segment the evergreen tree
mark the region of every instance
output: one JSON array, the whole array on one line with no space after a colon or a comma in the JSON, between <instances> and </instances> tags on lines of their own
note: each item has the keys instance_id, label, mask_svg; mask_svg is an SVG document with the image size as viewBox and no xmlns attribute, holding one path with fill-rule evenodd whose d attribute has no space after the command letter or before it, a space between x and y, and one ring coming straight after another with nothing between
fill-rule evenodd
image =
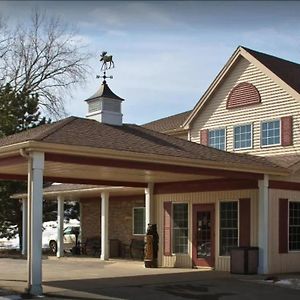
<instances>
[{"instance_id":1,"label":"evergreen tree","mask_svg":"<svg viewBox=\"0 0 300 300\"><path fill-rule=\"evenodd\" d=\"M45 117L42 118L39 109L39 99L38 94L33 94L21 92L15 92L8 83L5 87L0 88L0 138L6 136L36 127L51 121L45 119ZM11 181L0 181L0 238L14 238L17 234L22 238L22 203L14 199L10 199L10 196L17 193L26 193L27 189L27 182ZM57 220L57 203L52 201L43 201L43 221ZM66 219L75 218L79 219L79 202L71 202L69 203L65 203L65 215ZM20 237L20 248L22 248L22 240Z\"/></svg>"},{"instance_id":2,"label":"evergreen tree","mask_svg":"<svg viewBox=\"0 0 300 300\"><path fill-rule=\"evenodd\" d=\"M9 84L6 85L0 88L0 137L2 137L26 130L45 123L46 119L41 117L38 105L39 103L38 95L34 94L18 92L13 91L13 90ZM10 199L10 196L15 193L23 192L27 190L25 182L11 181L0 181L0 237L13 238L17 233L21 237L22 235L22 213L21 209L22 205L18 200ZM20 239L20 247L21 245L21 238Z\"/></svg>"}]
</instances>

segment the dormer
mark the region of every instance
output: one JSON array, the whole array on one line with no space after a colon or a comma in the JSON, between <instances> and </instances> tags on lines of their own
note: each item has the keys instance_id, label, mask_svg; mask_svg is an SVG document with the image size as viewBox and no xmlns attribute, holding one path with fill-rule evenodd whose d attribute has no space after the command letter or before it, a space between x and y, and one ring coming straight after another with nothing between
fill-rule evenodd
<instances>
[{"instance_id":1,"label":"dormer","mask_svg":"<svg viewBox=\"0 0 300 300\"><path fill-rule=\"evenodd\" d=\"M121 126L122 124L122 118L123 116L121 110L121 105L124 100L112 92L105 80L104 80L99 89L94 95L85 100L88 104L88 112L86 116L88 119L92 119L96 120L101 123L104 123L112 125L116 125Z\"/></svg>"}]
</instances>

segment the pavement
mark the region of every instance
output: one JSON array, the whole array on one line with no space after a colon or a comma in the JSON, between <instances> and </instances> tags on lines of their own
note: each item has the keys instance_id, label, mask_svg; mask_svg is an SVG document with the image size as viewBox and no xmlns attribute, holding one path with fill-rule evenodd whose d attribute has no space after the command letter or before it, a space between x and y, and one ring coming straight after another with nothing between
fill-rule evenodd
<instances>
[{"instance_id":1,"label":"pavement","mask_svg":"<svg viewBox=\"0 0 300 300\"><path fill-rule=\"evenodd\" d=\"M58 259L53 256L43 260L43 286L44 294L42 299L60 300L65 299L83 300L94 299L105 299L109 300L126 299L162 299L166 300L193 299L207 300L230 299L270 299L279 300L300 299L300 274L288 274L272 277L268 281L264 280L267 276L255 275L234 275L227 272L207 271L196 269L161 268L155 269L144 268L143 262L124 260L111 260L104 262L96 258L67 257ZM26 260L16 259L0 258L0 300L10 300L29 299L28 295L24 294L26 286Z\"/></svg>"}]
</instances>

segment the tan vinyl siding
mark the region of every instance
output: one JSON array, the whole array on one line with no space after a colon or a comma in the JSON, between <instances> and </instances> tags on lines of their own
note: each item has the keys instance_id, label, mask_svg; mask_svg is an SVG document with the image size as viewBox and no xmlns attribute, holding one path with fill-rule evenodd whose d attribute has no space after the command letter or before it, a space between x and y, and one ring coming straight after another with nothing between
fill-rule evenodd
<instances>
[{"instance_id":1,"label":"tan vinyl siding","mask_svg":"<svg viewBox=\"0 0 300 300\"><path fill-rule=\"evenodd\" d=\"M160 195L155 195L154 202L156 203L155 212L157 217L158 233L160 238L159 257L159 265L165 267L192 267L192 205L202 203L204 204L215 203L215 245L216 253L215 270L230 271L230 258L218 256L219 248L219 201L230 200L237 201L241 198L251 198L251 245L257 246L258 218L257 220L258 212L257 208L258 198L258 190L239 190L237 191L204 192ZM163 203L166 201L171 201L177 203L189 203L189 236L188 255L179 255L165 256L163 255L162 242L164 238L163 233Z\"/></svg>"},{"instance_id":2,"label":"tan vinyl siding","mask_svg":"<svg viewBox=\"0 0 300 300\"><path fill-rule=\"evenodd\" d=\"M224 80L202 109L191 125L191 140L199 143L199 133L200 129L212 129L226 127L227 151L233 151L233 126L248 123L253 123L253 148L245 150L236 150L236 152L247 152L259 155L292 154L297 150L300 150L300 122L299 120L300 102L292 97L271 79L263 73L246 59L240 58ZM260 129L261 121L263 121L293 115L293 122L294 146L289 146L285 147L279 146L260 148ZM248 82L253 84L259 91L262 103L243 107L230 109L226 109L226 103L228 95L234 86L242 82Z\"/></svg>"},{"instance_id":3,"label":"tan vinyl siding","mask_svg":"<svg viewBox=\"0 0 300 300\"><path fill-rule=\"evenodd\" d=\"M166 133L166 134L179 138L183 139L188 140L188 132L186 131L187 132L182 132L176 133L178 132L174 133L173 132L171 133Z\"/></svg>"},{"instance_id":4,"label":"tan vinyl siding","mask_svg":"<svg viewBox=\"0 0 300 300\"><path fill-rule=\"evenodd\" d=\"M274 189L270 189L269 192L269 238L269 273L278 273L295 272L299 272L300 268L300 252L292 252L280 254L279 251L279 229L278 225L279 213L279 199L282 198L287 199L290 201L300 201L300 191L291 191Z\"/></svg>"},{"instance_id":5,"label":"tan vinyl siding","mask_svg":"<svg viewBox=\"0 0 300 300\"><path fill-rule=\"evenodd\" d=\"M173 136L176 136L178 138L185 139L183 140L188 140L188 133L187 132L185 133L178 134Z\"/></svg>"}]
</instances>

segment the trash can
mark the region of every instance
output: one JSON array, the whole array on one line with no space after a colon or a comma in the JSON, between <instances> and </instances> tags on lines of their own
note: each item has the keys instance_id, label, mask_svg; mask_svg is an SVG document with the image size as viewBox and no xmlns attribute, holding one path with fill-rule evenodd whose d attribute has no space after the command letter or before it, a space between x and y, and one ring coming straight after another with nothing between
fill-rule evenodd
<instances>
[{"instance_id":1,"label":"trash can","mask_svg":"<svg viewBox=\"0 0 300 300\"><path fill-rule=\"evenodd\" d=\"M110 239L110 249L109 247L110 253L110 258L113 258L120 257L120 240L116 239Z\"/></svg>"},{"instance_id":2,"label":"trash can","mask_svg":"<svg viewBox=\"0 0 300 300\"><path fill-rule=\"evenodd\" d=\"M231 260L230 265L230 272L234 274L257 274L258 266L258 247L238 247L231 249L230 256Z\"/></svg>"}]
</instances>

